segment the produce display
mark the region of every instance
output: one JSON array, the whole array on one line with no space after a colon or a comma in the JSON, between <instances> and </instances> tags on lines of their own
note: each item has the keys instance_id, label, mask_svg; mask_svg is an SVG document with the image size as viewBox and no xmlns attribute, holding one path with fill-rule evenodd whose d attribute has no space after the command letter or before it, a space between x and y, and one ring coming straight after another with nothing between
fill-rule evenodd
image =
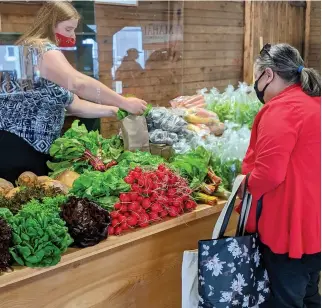
<instances>
[{"instance_id":1,"label":"produce display","mask_svg":"<svg viewBox=\"0 0 322 308\"><path fill-rule=\"evenodd\" d=\"M197 204L191 197L191 190L188 185L188 182L163 165L159 165L156 170L149 170L145 171L138 167L130 171L125 180L131 187L131 192L120 194L120 202L114 205L114 209L111 213L112 222L109 228L109 234L114 235L119 235L130 228L141 227L147 227L151 222L159 221L168 216L173 217L177 217L185 212L190 211L196 208Z\"/></svg>"},{"instance_id":2,"label":"produce display","mask_svg":"<svg viewBox=\"0 0 322 308\"><path fill-rule=\"evenodd\" d=\"M208 92L204 89L200 91L205 96L205 100L207 105L207 109L212 111L216 113L221 121L227 121L235 123L241 125L246 125L251 128L255 117L262 105L258 99L254 90L253 87L248 86L246 83L239 83L239 87L235 90L233 86L229 85L223 93L219 93L217 89L213 88Z\"/></svg>"},{"instance_id":3,"label":"produce display","mask_svg":"<svg viewBox=\"0 0 322 308\"><path fill-rule=\"evenodd\" d=\"M96 131L88 131L84 125L79 125L79 121L75 121L67 132L55 141L50 148L51 160L47 163L51 171L48 176L38 176L26 170L14 184L0 178L0 271L7 271L13 263L30 267L45 267L57 264L69 246L82 248L95 245L112 235L118 236L137 228L145 228L152 224L179 216L196 208L198 203L214 206L219 199L227 199L234 179L240 171L241 163L249 143L250 131L254 116L261 106L250 87L242 83L236 91L230 85L223 94L214 89L198 91L197 95L190 97L180 97L170 101L172 108L148 107L143 119L151 143L159 147L166 146L170 148L167 160L160 156L136 149L125 151L122 137L116 136L106 139ZM130 118L128 113L120 109L117 116L121 120Z\"/></svg>"},{"instance_id":4,"label":"produce display","mask_svg":"<svg viewBox=\"0 0 322 308\"><path fill-rule=\"evenodd\" d=\"M82 173L87 170L105 171L116 164L116 160L123 151L123 145L121 139L117 136L107 139L103 138L97 131L92 131L88 132L84 124L80 125L77 119L72 125L72 127L60 138L55 141L51 147L50 154L53 158L53 162L48 162L48 166L53 172L49 175L53 177L57 176L64 171L69 170L74 171L78 173Z\"/></svg>"}]
</instances>

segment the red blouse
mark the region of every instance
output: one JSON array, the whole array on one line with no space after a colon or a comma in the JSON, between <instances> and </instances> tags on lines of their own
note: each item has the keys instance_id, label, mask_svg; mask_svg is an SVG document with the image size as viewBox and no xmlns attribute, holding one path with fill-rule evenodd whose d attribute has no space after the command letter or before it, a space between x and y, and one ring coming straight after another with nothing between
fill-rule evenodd
<instances>
[{"instance_id":1,"label":"red blouse","mask_svg":"<svg viewBox=\"0 0 322 308\"><path fill-rule=\"evenodd\" d=\"M251 209L246 231L255 232L256 202L263 196L263 208L259 224L259 232L261 241L269 247L274 253L281 254L288 253L291 258L301 258L303 254L313 254L321 251L321 109L321 98L307 96L298 85L293 85L283 91L264 106L255 118L249 147L242 165L242 174L252 173L249 178L249 190L253 197L253 204Z\"/></svg>"}]
</instances>

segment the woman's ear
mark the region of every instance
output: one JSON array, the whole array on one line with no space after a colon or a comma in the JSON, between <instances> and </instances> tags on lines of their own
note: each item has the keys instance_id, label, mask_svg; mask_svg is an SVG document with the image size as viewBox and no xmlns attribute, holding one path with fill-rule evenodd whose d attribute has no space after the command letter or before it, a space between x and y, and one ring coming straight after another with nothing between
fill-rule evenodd
<instances>
[{"instance_id":1,"label":"woman's ear","mask_svg":"<svg viewBox=\"0 0 322 308\"><path fill-rule=\"evenodd\" d=\"M271 68L266 68L267 82L269 82L273 81L274 77L274 73Z\"/></svg>"}]
</instances>

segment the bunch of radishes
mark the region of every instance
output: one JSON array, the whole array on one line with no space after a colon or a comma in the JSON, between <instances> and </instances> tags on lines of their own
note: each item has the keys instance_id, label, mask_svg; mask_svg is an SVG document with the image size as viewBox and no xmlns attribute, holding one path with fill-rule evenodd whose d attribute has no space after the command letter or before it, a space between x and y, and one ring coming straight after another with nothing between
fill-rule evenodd
<instances>
[{"instance_id":1,"label":"bunch of radishes","mask_svg":"<svg viewBox=\"0 0 322 308\"><path fill-rule=\"evenodd\" d=\"M192 200L190 196L192 192L189 187L188 182L163 165L160 165L157 170L149 171L145 171L138 167L130 171L128 175L124 180L131 185L131 192L120 194L120 202L114 205L115 210L110 213L112 221L108 231L110 235L118 235L130 228L141 227L147 227L151 223L158 221L168 216L172 217L176 217L186 212L191 211L196 208L197 204Z\"/></svg>"}]
</instances>

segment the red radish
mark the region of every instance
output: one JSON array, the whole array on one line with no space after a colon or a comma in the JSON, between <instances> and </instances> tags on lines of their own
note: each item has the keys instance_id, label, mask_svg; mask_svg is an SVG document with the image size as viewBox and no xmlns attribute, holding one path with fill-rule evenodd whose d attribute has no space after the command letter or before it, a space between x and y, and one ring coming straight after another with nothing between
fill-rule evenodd
<instances>
[{"instance_id":1,"label":"red radish","mask_svg":"<svg viewBox=\"0 0 322 308\"><path fill-rule=\"evenodd\" d=\"M141 223L138 225L142 228L148 227L149 225L149 223Z\"/></svg>"},{"instance_id":2,"label":"red radish","mask_svg":"<svg viewBox=\"0 0 322 308\"><path fill-rule=\"evenodd\" d=\"M165 210L164 210L159 213L159 214L161 218L164 218L168 216L168 212Z\"/></svg>"},{"instance_id":3,"label":"red radish","mask_svg":"<svg viewBox=\"0 0 322 308\"><path fill-rule=\"evenodd\" d=\"M151 204L150 199L146 198L145 199L144 198L142 202L142 206L145 210L146 209L150 208Z\"/></svg>"},{"instance_id":4,"label":"red radish","mask_svg":"<svg viewBox=\"0 0 322 308\"><path fill-rule=\"evenodd\" d=\"M141 213L140 216L140 220L139 218L140 223L148 223L149 221L149 215L146 213Z\"/></svg>"},{"instance_id":5,"label":"red radish","mask_svg":"<svg viewBox=\"0 0 322 308\"><path fill-rule=\"evenodd\" d=\"M167 168L163 165L159 165L158 168L158 170L164 172L166 169Z\"/></svg>"},{"instance_id":6,"label":"red radish","mask_svg":"<svg viewBox=\"0 0 322 308\"><path fill-rule=\"evenodd\" d=\"M176 189L172 188L170 188L167 193L169 197L174 197L176 193Z\"/></svg>"},{"instance_id":7,"label":"red radish","mask_svg":"<svg viewBox=\"0 0 322 308\"><path fill-rule=\"evenodd\" d=\"M126 203L131 202L131 200L129 194L123 193L121 194L120 195L120 200L122 203Z\"/></svg>"},{"instance_id":8,"label":"red radish","mask_svg":"<svg viewBox=\"0 0 322 308\"><path fill-rule=\"evenodd\" d=\"M118 218L119 214L118 212L114 211L110 213L110 215L112 219L117 218Z\"/></svg>"},{"instance_id":9,"label":"red radish","mask_svg":"<svg viewBox=\"0 0 322 308\"><path fill-rule=\"evenodd\" d=\"M159 179L159 180L163 180L165 177L165 173L161 171L156 171L156 174Z\"/></svg>"},{"instance_id":10,"label":"red radish","mask_svg":"<svg viewBox=\"0 0 322 308\"><path fill-rule=\"evenodd\" d=\"M137 200L140 204L144 199L144 197L140 196L138 196Z\"/></svg>"},{"instance_id":11,"label":"red radish","mask_svg":"<svg viewBox=\"0 0 322 308\"><path fill-rule=\"evenodd\" d=\"M123 223L122 223L120 227L123 229L121 230L125 230L124 231L129 229L129 227L127 223L125 222Z\"/></svg>"},{"instance_id":12,"label":"red radish","mask_svg":"<svg viewBox=\"0 0 322 308\"><path fill-rule=\"evenodd\" d=\"M182 200L178 199L174 200L173 199L172 205L175 207L180 208L184 205L183 204Z\"/></svg>"},{"instance_id":13,"label":"red radish","mask_svg":"<svg viewBox=\"0 0 322 308\"><path fill-rule=\"evenodd\" d=\"M113 219L111 223L112 227L115 227L119 225L119 221L117 219Z\"/></svg>"},{"instance_id":14,"label":"red radish","mask_svg":"<svg viewBox=\"0 0 322 308\"><path fill-rule=\"evenodd\" d=\"M197 206L197 204L192 200L188 200L185 204L185 208L188 210L192 210L196 208Z\"/></svg>"},{"instance_id":15,"label":"red radish","mask_svg":"<svg viewBox=\"0 0 322 308\"><path fill-rule=\"evenodd\" d=\"M128 210L131 211L136 211L138 210L140 206L139 202L135 201L134 201L128 206Z\"/></svg>"},{"instance_id":16,"label":"red radish","mask_svg":"<svg viewBox=\"0 0 322 308\"><path fill-rule=\"evenodd\" d=\"M118 217L118 221L121 223L122 223L126 221L126 216L121 215Z\"/></svg>"},{"instance_id":17,"label":"red radish","mask_svg":"<svg viewBox=\"0 0 322 308\"><path fill-rule=\"evenodd\" d=\"M136 226L138 222L138 218L134 215L131 215L131 216L127 218L127 224L132 227Z\"/></svg>"},{"instance_id":18,"label":"red radish","mask_svg":"<svg viewBox=\"0 0 322 308\"><path fill-rule=\"evenodd\" d=\"M150 200L153 201L157 200L158 198L158 193L154 192L153 191L150 197Z\"/></svg>"},{"instance_id":19,"label":"red radish","mask_svg":"<svg viewBox=\"0 0 322 308\"><path fill-rule=\"evenodd\" d=\"M179 214L178 208L172 206L170 207L169 208L168 212L171 217L177 217Z\"/></svg>"},{"instance_id":20,"label":"red radish","mask_svg":"<svg viewBox=\"0 0 322 308\"><path fill-rule=\"evenodd\" d=\"M120 212L124 213L128 211L127 206L124 204L122 204L120 210Z\"/></svg>"},{"instance_id":21,"label":"red radish","mask_svg":"<svg viewBox=\"0 0 322 308\"><path fill-rule=\"evenodd\" d=\"M160 219L160 218L157 212L150 212L149 215L150 220L155 221L161 220Z\"/></svg>"},{"instance_id":22,"label":"red radish","mask_svg":"<svg viewBox=\"0 0 322 308\"><path fill-rule=\"evenodd\" d=\"M135 167L134 172L141 173L142 173L142 169L139 167Z\"/></svg>"},{"instance_id":23,"label":"red radish","mask_svg":"<svg viewBox=\"0 0 322 308\"><path fill-rule=\"evenodd\" d=\"M114 231L115 236L116 235L120 235L122 232L122 228L120 227L116 227Z\"/></svg>"},{"instance_id":24,"label":"red radish","mask_svg":"<svg viewBox=\"0 0 322 308\"><path fill-rule=\"evenodd\" d=\"M131 201L137 201L137 200L139 196L140 195L136 192L132 192L129 194L130 196Z\"/></svg>"},{"instance_id":25,"label":"red radish","mask_svg":"<svg viewBox=\"0 0 322 308\"><path fill-rule=\"evenodd\" d=\"M115 229L114 231L114 227L110 226L108 228L108 234L110 235L114 235Z\"/></svg>"},{"instance_id":26,"label":"red radish","mask_svg":"<svg viewBox=\"0 0 322 308\"><path fill-rule=\"evenodd\" d=\"M120 210L121 207L121 203L116 203L114 206L115 210Z\"/></svg>"},{"instance_id":27,"label":"red radish","mask_svg":"<svg viewBox=\"0 0 322 308\"><path fill-rule=\"evenodd\" d=\"M151 206L151 211L154 212L158 212L158 213L162 211L163 210L162 206L158 203L156 203Z\"/></svg>"},{"instance_id":28,"label":"red radish","mask_svg":"<svg viewBox=\"0 0 322 308\"><path fill-rule=\"evenodd\" d=\"M136 211L138 213L143 213L146 211L143 209L144 208L140 206Z\"/></svg>"},{"instance_id":29,"label":"red radish","mask_svg":"<svg viewBox=\"0 0 322 308\"><path fill-rule=\"evenodd\" d=\"M131 191L136 192L138 188L139 187L137 183L135 183L131 185Z\"/></svg>"},{"instance_id":30,"label":"red radish","mask_svg":"<svg viewBox=\"0 0 322 308\"><path fill-rule=\"evenodd\" d=\"M128 175L128 176L124 178L124 181L128 184L132 184L136 181L135 180L132 176Z\"/></svg>"},{"instance_id":31,"label":"red radish","mask_svg":"<svg viewBox=\"0 0 322 308\"><path fill-rule=\"evenodd\" d=\"M129 212L125 212L124 215L125 217L129 217L130 215L130 213Z\"/></svg>"}]
</instances>

